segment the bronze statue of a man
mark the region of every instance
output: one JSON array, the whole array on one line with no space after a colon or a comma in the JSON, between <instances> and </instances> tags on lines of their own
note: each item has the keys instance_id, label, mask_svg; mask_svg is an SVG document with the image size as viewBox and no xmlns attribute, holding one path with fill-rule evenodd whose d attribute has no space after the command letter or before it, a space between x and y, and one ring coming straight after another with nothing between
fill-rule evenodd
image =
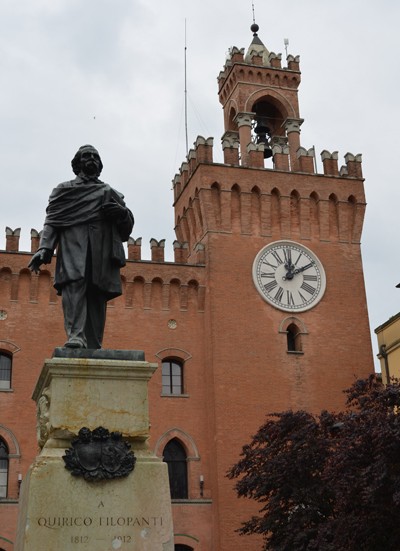
<instances>
[{"instance_id":1,"label":"bronze statue of a man","mask_svg":"<svg viewBox=\"0 0 400 551\"><path fill-rule=\"evenodd\" d=\"M120 268L125 265L125 255L122 242L127 241L132 230L134 221L131 211L126 207L121 194L98 179L103 167L99 154L95 148L90 145L80 147L71 163L76 179L59 184L51 193L38 251L34 254L29 265L31 270L38 273L41 265L50 263L56 246L57 252L54 286L62 297L65 328L68 338L65 347L99 349L102 345L105 322L107 301L122 294Z\"/></svg>"}]
</instances>

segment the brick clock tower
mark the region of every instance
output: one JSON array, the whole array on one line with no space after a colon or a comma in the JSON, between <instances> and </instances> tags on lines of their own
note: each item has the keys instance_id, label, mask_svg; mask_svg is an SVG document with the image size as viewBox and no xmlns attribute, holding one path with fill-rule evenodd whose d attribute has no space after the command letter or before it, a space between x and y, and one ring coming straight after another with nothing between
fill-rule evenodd
<instances>
[{"instance_id":1,"label":"brick clock tower","mask_svg":"<svg viewBox=\"0 0 400 551\"><path fill-rule=\"evenodd\" d=\"M345 164L339 171L337 152L322 151L323 173L316 173L313 150L301 146L298 89L300 82L299 57L287 56L287 67L281 67L281 56L268 51L257 34L258 26L252 26L254 36L248 51L232 48L218 79L219 97L224 112L223 163L213 163L213 140L199 137L173 181L176 234L173 263L164 261L164 240L151 239L151 260L141 259L141 238L129 238L127 264L122 271L124 294L108 304L104 348L145 350L146 360L160 364L149 385L151 432L149 444L169 468L176 551L257 551L261 545L258 537L240 537L235 530L258 509L255 503L237 498L226 472L238 459L242 448L265 420L266 414L293 408L317 412L344 407L343 392L356 378L368 376L373 367L360 245L365 203L360 155L345 154ZM31 252L19 251L19 229L6 228L6 248L0 252L0 550L13 551L18 505L19 485L36 453L36 409L31 397L44 360L65 340L60 301L53 288L54 261L37 275L26 270L32 252L38 249L39 232L31 230ZM135 541L146 518L140 519L134 529L119 521L119 537Z\"/></svg>"},{"instance_id":2,"label":"brick clock tower","mask_svg":"<svg viewBox=\"0 0 400 551\"><path fill-rule=\"evenodd\" d=\"M209 432L213 435L211 456L215 466L212 471L215 507L215 529L219 534L218 550L260 548L245 537L239 542L227 526L237 527L244 516L244 502L233 499L231 482L224 478L224 474L240 450L265 419L265 414L290 408L319 412L325 408L338 410L344 403L343 391L357 378L366 376L373 371L372 355L360 244L365 207L361 155L345 154L346 163L339 171L337 152L322 151L323 175L315 172L314 150L301 147L300 130L303 120L300 116L298 94L300 80L299 57L287 56L287 67L281 67L281 56L268 51L258 36L258 25L252 25L253 40L247 52L233 47L218 78L219 99L223 107L225 132L222 137L224 164L212 163L212 140L198 140L174 181L176 232L179 240L189 243L189 262L202 253L206 269L205 328L205 379L208 390L205 406L209 414ZM269 157L272 168L263 167Z\"/></svg>"}]
</instances>

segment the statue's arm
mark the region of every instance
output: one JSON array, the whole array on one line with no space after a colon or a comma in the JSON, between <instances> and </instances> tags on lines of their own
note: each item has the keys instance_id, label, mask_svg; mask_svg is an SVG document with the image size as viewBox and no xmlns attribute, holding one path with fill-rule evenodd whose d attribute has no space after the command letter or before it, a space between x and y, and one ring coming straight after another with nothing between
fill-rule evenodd
<instances>
[{"instance_id":1,"label":"statue's arm","mask_svg":"<svg viewBox=\"0 0 400 551\"><path fill-rule=\"evenodd\" d=\"M126 213L124 218L117 222L118 231L120 235L122 241L128 241L130 235L131 235L134 224L134 218L132 213L127 207L126 209Z\"/></svg>"},{"instance_id":2,"label":"statue's arm","mask_svg":"<svg viewBox=\"0 0 400 551\"><path fill-rule=\"evenodd\" d=\"M106 218L113 220L116 225L122 241L127 241L132 231L134 223L134 218L132 213L126 206L122 196L116 191L112 190L107 201L104 202L102 206L102 211Z\"/></svg>"},{"instance_id":3,"label":"statue's arm","mask_svg":"<svg viewBox=\"0 0 400 551\"><path fill-rule=\"evenodd\" d=\"M52 226L45 224L42 233L38 250L33 256L28 266L28 267L37 274L40 270L40 266L43 264L49 264L52 259L53 253L58 241L58 234L56 229Z\"/></svg>"},{"instance_id":4,"label":"statue's arm","mask_svg":"<svg viewBox=\"0 0 400 551\"><path fill-rule=\"evenodd\" d=\"M58 240L58 233L57 229L53 226L48 224L45 224L42 231L39 245L39 249L47 249L53 252L56 247Z\"/></svg>"}]
</instances>

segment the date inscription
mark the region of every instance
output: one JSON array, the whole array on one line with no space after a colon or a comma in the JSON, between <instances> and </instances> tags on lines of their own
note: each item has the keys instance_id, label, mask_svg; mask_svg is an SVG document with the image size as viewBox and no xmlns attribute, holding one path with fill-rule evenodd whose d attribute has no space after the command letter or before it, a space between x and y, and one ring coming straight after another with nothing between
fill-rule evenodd
<instances>
[{"instance_id":1,"label":"date inscription","mask_svg":"<svg viewBox=\"0 0 400 551\"><path fill-rule=\"evenodd\" d=\"M87 536L71 536L71 543L74 544L80 544L89 543L89 537Z\"/></svg>"}]
</instances>

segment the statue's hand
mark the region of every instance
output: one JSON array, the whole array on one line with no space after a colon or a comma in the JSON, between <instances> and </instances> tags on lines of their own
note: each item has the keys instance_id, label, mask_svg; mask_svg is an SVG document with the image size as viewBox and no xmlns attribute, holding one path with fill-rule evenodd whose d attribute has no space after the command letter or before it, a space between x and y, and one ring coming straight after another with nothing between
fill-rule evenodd
<instances>
[{"instance_id":1,"label":"statue's hand","mask_svg":"<svg viewBox=\"0 0 400 551\"><path fill-rule=\"evenodd\" d=\"M30 270L36 273L40 273L40 266L43 264L50 264L53 254L53 250L44 248L38 250L33 256L28 266Z\"/></svg>"},{"instance_id":2,"label":"statue's hand","mask_svg":"<svg viewBox=\"0 0 400 551\"><path fill-rule=\"evenodd\" d=\"M127 209L121 205L116 202L111 200L112 201L105 202L102 206L102 210L106 217L118 221L122 221L126 217L127 213Z\"/></svg>"}]
</instances>

